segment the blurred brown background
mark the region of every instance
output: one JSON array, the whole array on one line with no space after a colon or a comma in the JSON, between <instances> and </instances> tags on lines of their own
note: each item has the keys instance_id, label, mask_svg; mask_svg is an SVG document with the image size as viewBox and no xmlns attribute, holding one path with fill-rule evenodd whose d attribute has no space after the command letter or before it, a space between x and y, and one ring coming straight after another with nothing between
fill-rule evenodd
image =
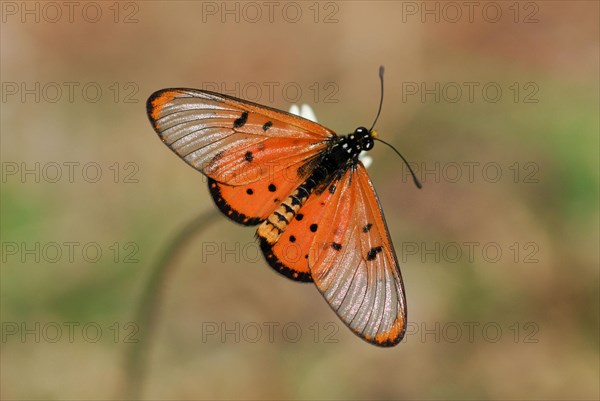
<instances>
[{"instance_id":1,"label":"blurred brown background","mask_svg":"<svg viewBox=\"0 0 600 401\"><path fill-rule=\"evenodd\" d=\"M599 399L598 151L599 5L591 1L465 2L201 2L181 1L13 2L1 2L2 159L1 390L2 399L122 399L133 379L126 369L132 346L144 349L146 377L137 396L152 399ZM378 127L381 137L397 146L414 165L425 186L420 192L412 185L399 158L383 146L375 146L370 174L378 191L402 267L411 322L405 341L392 349L380 349L363 342L343 326L312 285L296 284L274 273L258 255L251 228L238 227L221 216L193 237L164 278L153 330L135 318L139 302L163 249L189 220L214 208L203 177L180 161L159 141L147 120L144 100L156 89L180 86L222 91L285 110L293 103L310 103L321 123L342 134L372 122L379 97L378 65L386 65L386 98Z\"/></svg>"}]
</instances>

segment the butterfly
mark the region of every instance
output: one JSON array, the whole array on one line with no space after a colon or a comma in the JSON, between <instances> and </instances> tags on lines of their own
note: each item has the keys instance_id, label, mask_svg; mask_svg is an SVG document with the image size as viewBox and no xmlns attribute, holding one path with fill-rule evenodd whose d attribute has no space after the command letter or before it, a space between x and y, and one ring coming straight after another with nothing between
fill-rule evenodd
<instances>
[{"instance_id":1,"label":"butterfly","mask_svg":"<svg viewBox=\"0 0 600 401\"><path fill-rule=\"evenodd\" d=\"M406 297L398 262L379 200L359 154L372 149L377 135L376 130L360 127L348 135L341 136L317 123L289 113L226 95L203 90L176 88L159 90L151 95L147 102L147 112L152 125L162 141L184 161L208 177L208 187L216 205L225 216L242 225L258 225L256 236L266 260L275 270L290 279L301 282L313 282L340 319L356 334L370 343L380 346L393 346L400 342L406 332L407 320ZM383 67L380 71L382 93L378 118L383 100ZM413 180L420 186L413 172Z\"/></svg>"}]
</instances>

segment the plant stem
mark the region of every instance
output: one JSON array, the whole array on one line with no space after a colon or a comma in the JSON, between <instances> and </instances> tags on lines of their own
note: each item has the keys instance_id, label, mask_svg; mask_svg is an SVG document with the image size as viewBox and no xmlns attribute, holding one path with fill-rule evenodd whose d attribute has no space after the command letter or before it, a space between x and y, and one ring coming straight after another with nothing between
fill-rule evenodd
<instances>
[{"instance_id":1,"label":"plant stem","mask_svg":"<svg viewBox=\"0 0 600 401\"><path fill-rule=\"evenodd\" d=\"M176 258L195 235L201 234L215 219L219 215L214 209L201 214L184 226L164 250L153 267L150 276L141 296L140 302L137 308L134 321L137 325L142 337L138 342L129 344L125 357L125 368L126 372L125 383L125 395L127 399L140 400L147 371L147 361L150 353L152 341L159 315L159 309L162 294L169 276L174 270Z\"/></svg>"}]
</instances>

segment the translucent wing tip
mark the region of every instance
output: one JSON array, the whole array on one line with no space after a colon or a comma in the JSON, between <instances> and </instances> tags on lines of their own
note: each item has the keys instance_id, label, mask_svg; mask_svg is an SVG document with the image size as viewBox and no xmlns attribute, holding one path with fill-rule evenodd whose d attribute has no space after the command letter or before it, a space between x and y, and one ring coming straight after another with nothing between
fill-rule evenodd
<instances>
[{"instance_id":1,"label":"translucent wing tip","mask_svg":"<svg viewBox=\"0 0 600 401\"><path fill-rule=\"evenodd\" d=\"M179 93L176 89L164 89L155 92L147 99L146 106L147 114L155 130L159 130L160 128L158 121L166 104L170 103Z\"/></svg>"}]
</instances>

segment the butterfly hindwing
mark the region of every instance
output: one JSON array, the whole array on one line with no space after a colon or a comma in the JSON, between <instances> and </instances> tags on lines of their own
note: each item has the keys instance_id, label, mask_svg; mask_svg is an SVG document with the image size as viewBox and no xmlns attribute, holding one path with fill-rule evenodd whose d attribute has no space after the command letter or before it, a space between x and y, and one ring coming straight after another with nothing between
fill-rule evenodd
<instances>
[{"instance_id":1,"label":"butterfly hindwing","mask_svg":"<svg viewBox=\"0 0 600 401\"><path fill-rule=\"evenodd\" d=\"M316 232L319 228L322 217L326 210L325 206L339 201L339 196L335 196L335 190L338 180L334 180L322 193L312 193L308 198L305 204L300 207L295 215L291 217L289 223L286 223L285 228L274 244L263 235L260 227L257 234L261 242L261 247L266 259L273 268L284 275L294 280L308 282L312 281L309 268L309 256Z\"/></svg>"},{"instance_id":2,"label":"butterfly hindwing","mask_svg":"<svg viewBox=\"0 0 600 401\"><path fill-rule=\"evenodd\" d=\"M238 223L246 225L256 225L268 217L280 204L304 179L301 174L302 165L294 164L285 169L271 172L260 179L244 185L227 185L209 178L209 190L216 204L222 213Z\"/></svg>"}]
</instances>

